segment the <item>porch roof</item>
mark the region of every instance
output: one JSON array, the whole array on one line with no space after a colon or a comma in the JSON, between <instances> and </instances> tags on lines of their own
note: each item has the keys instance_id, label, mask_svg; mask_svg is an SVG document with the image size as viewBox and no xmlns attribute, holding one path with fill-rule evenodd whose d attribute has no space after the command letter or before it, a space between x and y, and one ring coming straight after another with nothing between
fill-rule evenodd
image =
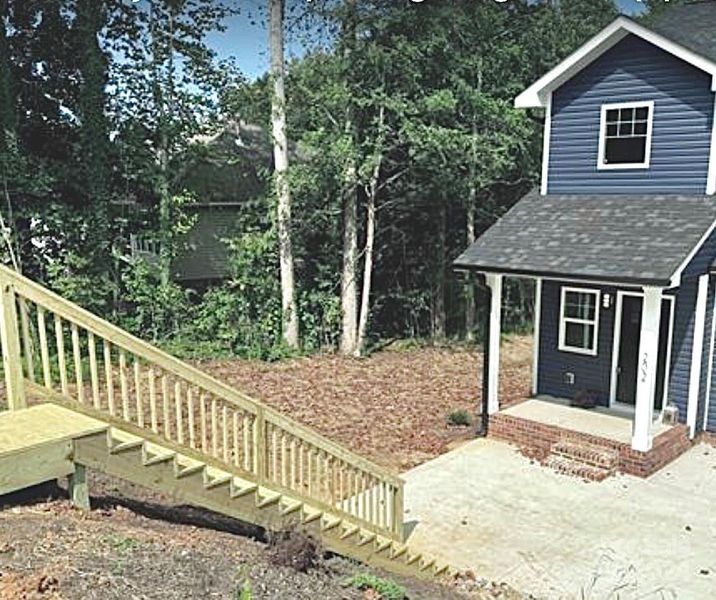
<instances>
[{"instance_id":1,"label":"porch roof","mask_svg":"<svg viewBox=\"0 0 716 600\"><path fill-rule=\"evenodd\" d=\"M524 197L453 262L456 268L499 273L616 282L640 285L669 286L693 253L704 241L716 221L716 198L707 196L655 195L541 195L535 190Z\"/></svg>"}]
</instances>

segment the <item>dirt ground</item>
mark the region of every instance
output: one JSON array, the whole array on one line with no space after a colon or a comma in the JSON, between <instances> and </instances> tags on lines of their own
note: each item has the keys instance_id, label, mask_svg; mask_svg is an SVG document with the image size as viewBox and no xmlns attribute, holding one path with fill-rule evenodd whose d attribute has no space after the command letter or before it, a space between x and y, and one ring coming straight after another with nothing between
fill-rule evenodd
<instances>
[{"instance_id":1,"label":"dirt ground","mask_svg":"<svg viewBox=\"0 0 716 600\"><path fill-rule=\"evenodd\" d=\"M472 347L430 347L388 349L360 359L333 355L321 355L273 363L237 359L201 363L200 367L228 384L268 404L379 463L403 471L443 453L458 442L474 435L481 388L482 355ZM528 396L531 379L532 336L513 336L503 341L501 355L500 391L502 402ZM472 416L472 426L453 426L448 423L448 414L460 408Z\"/></svg>"},{"instance_id":2,"label":"dirt ground","mask_svg":"<svg viewBox=\"0 0 716 600\"><path fill-rule=\"evenodd\" d=\"M64 486L44 485L25 492L0 498L0 600L120 600L135 599L168 600L241 599L240 592L248 583L252 591L251 600L346 599L380 600L376 594L347 585L353 575L366 573L389 579L405 589L407 599L448 600L464 598L516 600L520 596L505 586L497 586L470 576L450 580L443 585L402 578L369 569L350 560L318 553L317 565L303 573L281 562L294 556L293 550L267 540L261 530L207 511L172 504L169 499L101 475L94 475L91 482L93 511L87 513L74 509L66 499Z\"/></svg>"}]
</instances>

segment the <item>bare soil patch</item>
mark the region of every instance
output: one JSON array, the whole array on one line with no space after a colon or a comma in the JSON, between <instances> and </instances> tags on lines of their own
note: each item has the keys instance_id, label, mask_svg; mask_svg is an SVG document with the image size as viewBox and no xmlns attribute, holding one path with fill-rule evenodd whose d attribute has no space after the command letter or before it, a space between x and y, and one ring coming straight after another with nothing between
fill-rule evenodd
<instances>
[{"instance_id":1,"label":"bare soil patch","mask_svg":"<svg viewBox=\"0 0 716 600\"><path fill-rule=\"evenodd\" d=\"M201 362L201 367L228 384L268 404L379 463L403 471L445 452L453 445L474 435L481 395L482 355L475 347L449 346L432 346L406 349L388 349L360 359L326 354L271 363L238 359ZM532 342L530 336L514 336L503 341L500 388L502 401L514 401L528 395L531 378ZM450 426L447 419L449 413L458 409L466 410L472 417L473 425L465 427Z\"/></svg>"},{"instance_id":2,"label":"bare soil patch","mask_svg":"<svg viewBox=\"0 0 716 600\"><path fill-rule=\"evenodd\" d=\"M266 542L260 530L210 512L174 504L168 498L142 490L130 484L95 474L92 479L93 510L88 513L74 509L65 498L64 489L51 485L0 499L0 600L125 600L130 599L173 600L238 599L240 590L249 584L253 600L317 599L378 600L379 596L347 586L348 579L361 572L393 580L405 589L407 598L414 600L450 600L464 598L513 600L521 597L509 588L478 580L469 575L448 581L447 585L402 578L367 568L352 561L320 552L315 564L302 573L277 559L279 547Z\"/></svg>"}]
</instances>

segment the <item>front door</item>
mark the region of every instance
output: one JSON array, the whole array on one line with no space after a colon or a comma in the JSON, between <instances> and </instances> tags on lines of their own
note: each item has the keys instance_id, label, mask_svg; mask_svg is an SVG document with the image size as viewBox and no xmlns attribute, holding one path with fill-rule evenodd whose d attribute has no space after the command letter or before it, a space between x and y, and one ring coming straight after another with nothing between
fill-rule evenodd
<instances>
[{"instance_id":1,"label":"front door","mask_svg":"<svg viewBox=\"0 0 716 600\"><path fill-rule=\"evenodd\" d=\"M641 323L642 298L625 294L622 298L622 304L617 373L616 399L619 403L631 405L635 404L638 358Z\"/></svg>"},{"instance_id":2,"label":"front door","mask_svg":"<svg viewBox=\"0 0 716 600\"><path fill-rule=\"evenodd\" d=\"M619 351L617 369L616 401L622 404L634 406L635 402L637 378L642 306L642 296L623 295L622 303L619 345ZM663 401L666 369L667 351L671 317L671 299L665 297L662 301L658 348L657 369L654 394L654 409L661 409Z\"/></svg>"}]
</instances>

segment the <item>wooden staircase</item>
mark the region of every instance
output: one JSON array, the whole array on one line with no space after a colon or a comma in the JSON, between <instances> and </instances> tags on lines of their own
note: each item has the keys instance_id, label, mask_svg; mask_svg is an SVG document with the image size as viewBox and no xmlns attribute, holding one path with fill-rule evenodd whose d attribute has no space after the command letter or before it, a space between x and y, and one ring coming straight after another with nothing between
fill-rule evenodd
<instances>
[{"instance_id":1,"label":"wooden staircase","mask_svg":"<svg viewBox=\"0 0 716 600\"><path fill-rule=\"evenodd\" d=\"M198 506L275 531L299 529L319 539L326 549L402 575L425 577L438 576L448 571L448 566L410 550L409 546L390 537L360 526L338 511L330 511L272 488L208 464L116 428L109 428L106 432L91 435L75 440L74 461L88 467L171 496L179 501Z\"/></svg>"},{"instance_id":2,"label":"wooden staircase","mask_svg":"<svg viewBox=\"0 0 716 600\"><path fill-rule=\"evenodd\" d=\"M327 549L401 574L430 578L448 572L448 566L415 552L403 540L403 481L398 475L378 465L94 315L7 268L0 266L0 331L6 387L10 410L23 409L29 399L54 403L107 424L106 431L74 439L74 462L161 492L187 503L203 507L273 530L297 527L318 538Z\"/></svg>"}]
</instances>

